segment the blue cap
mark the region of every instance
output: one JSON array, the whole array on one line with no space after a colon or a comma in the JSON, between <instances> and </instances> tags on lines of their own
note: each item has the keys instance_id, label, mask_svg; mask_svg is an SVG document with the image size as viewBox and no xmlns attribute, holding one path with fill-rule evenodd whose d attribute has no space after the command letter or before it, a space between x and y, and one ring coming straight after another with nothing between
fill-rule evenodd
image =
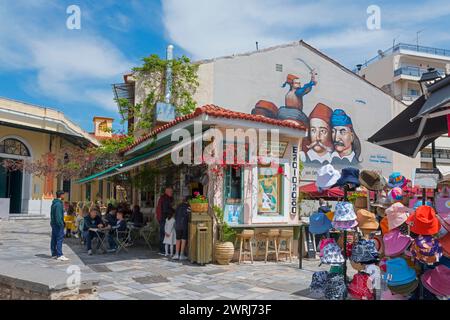
<instances>
[{"instance_id":1,"label":"blue cap","mask_svg":"<svg viewBox=\"0 0 450 320\"><path fill-rule=\"evenodd\" d=\"M331 125L332 127L341 126L347 126L352 125L352 121L350 117L346 114L344 110L340 109L335 109L332 114L331 117Z\"/></svg>"}]
</instances>

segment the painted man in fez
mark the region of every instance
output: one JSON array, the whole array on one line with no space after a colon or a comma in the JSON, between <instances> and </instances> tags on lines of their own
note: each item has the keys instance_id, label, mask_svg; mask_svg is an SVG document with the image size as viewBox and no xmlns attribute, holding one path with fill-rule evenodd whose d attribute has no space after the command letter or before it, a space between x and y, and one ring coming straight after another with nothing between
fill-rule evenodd
<instances>
[{"instance_id":1,"label":"painted man in fez","mask_svg":"<svg viewBox=\"0 0 450 320\"><path fill-rule=\"evenodd\" d=\"M285 97L285 106L289 108L299 109L297 110L303 111L303 96L309 93L312 89L317 83L314 73L311 73L311 81L302 86L301 82L298 76L292 74L288 74L285 82L283 85L283 89L287 85L289 85L290 89Z\"/></svg>"},{"instance_id":2,"label":"painted man in fez","mask_svg":"<svg viewBox=\"0 0 450 320\"><path fill-rule=\"evenodd\" d=\"M310 127L309 128L309 135L308 139L305 139L305 143L300 154L302 161L309 163L315 163L321 165L331 163L331 153L333 150L332 132L330 123L330 119L333 112L331 108L319 102L312 111L309 116Z\"/></svg>"},{"instance_id":3,"label":"painted man in fez","mask_svg":"<svg viewBox=\"0 0 450 320\"><path fill-rule=\"evenodd\" d=\"M335 151L331 154L332 162L333 164L346 165L355 165L359 163L359 158L361 154L361 144L357 136L354 131L351 118L341 109L336 109L331 116L332 137Z\"/></svg>"}]
</instances>

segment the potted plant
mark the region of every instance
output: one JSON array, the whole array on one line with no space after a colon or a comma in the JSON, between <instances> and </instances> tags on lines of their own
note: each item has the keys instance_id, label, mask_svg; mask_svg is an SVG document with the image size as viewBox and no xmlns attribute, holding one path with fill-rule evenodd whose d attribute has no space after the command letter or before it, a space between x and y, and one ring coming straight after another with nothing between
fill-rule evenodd
<instances>
[{"instance_id":1,"label":"potted plant","mask_svg":"<svg viewBox=\"0 0 450 320\"><path fill-rule=\"evenodd\" d=\"M208 210L208 201L205 196L201 195L200 194L199 192L195 192L194 194L194 198L192 198L189 202L192 212L207 212Z\"/></svg>"},{"instance_id":2,"label":"potted plant","mask_svg":"<svg viewBox=\"0 0 450 320\"><path fill-rule=\"evenodd\" d=\"M233 242L235 237L235 231L225 222L224 218L224 214L223 209L217 206L213 207L217 223L219 239L215 246L215 259L218 264L223 265L228 265L232 259L234 255L234 250L235 250Z\"/></svg>"}]
</instances>

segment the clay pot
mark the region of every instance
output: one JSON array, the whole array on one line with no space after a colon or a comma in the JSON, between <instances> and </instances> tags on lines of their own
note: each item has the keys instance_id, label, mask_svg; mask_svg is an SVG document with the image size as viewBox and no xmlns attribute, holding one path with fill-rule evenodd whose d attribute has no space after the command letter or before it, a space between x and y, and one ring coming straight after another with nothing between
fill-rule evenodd
<instances>
[{"instance_id":1,"label":"clay pot","mask_svg":"<svg viewBox=\"0 0 450 320\"><path fill-rule=\"evenodd\" d=\"M223 265L228 265L232 259L234 255L234 246L232 242L217 242L215 246L215 259L218 264Z\"/></svg>"}]
</instances>

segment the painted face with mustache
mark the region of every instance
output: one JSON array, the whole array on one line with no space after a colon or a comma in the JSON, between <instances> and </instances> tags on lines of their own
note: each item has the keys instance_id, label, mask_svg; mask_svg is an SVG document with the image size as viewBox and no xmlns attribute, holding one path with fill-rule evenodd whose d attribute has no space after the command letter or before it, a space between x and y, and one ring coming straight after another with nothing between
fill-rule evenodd
<instances>
[{"instance_id":1,"label":"painted face with mustache","mask_svg":"<svg viewBox=\"0 0 450 320\"><path fill-rule=\"evenodd\" d=\"M307 146L308 149L312 149L318 154L322 156L327 153L332 151L332 143L331 138L330 127L328 123L321 119L315 118L310 119L310 134L311 144Z\"/></svg>"},{"instance_id":2,"label":"painted face with mustache","mask_svg":"<svg viewBox=\"0 0 450 320\"><path fill-rule=\"evenodd\" d=\"M353 132L351 128L347 126L335 126L337 127L333 127L332 132L333 143L336 151L341 157L349 155L353 152L352 148L353 138L354 140Z\"/></svg>"}]
</instances>

